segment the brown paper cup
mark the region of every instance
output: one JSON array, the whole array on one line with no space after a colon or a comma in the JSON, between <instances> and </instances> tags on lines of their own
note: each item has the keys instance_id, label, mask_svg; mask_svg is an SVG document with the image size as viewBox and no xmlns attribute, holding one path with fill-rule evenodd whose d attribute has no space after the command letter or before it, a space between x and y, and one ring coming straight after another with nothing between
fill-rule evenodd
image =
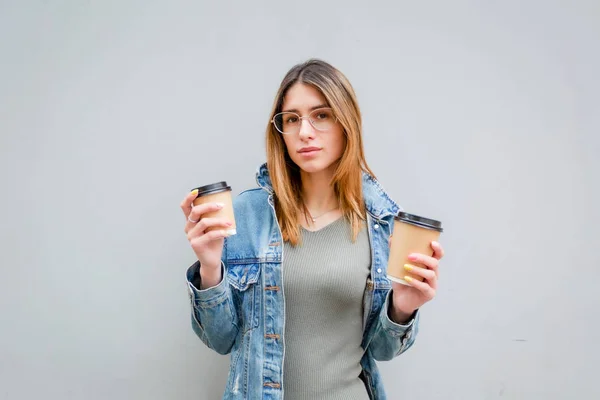
<instances>
[{"instance_id":1,"label":"brown paper cup","mask_svg":"<svg viewBox=\"0 0 600 400\"><path fill-rule=\"evenodd\" d=\"M417 264L409 260L408 256L413 253L419 253L431 256L433 254L433 250L430 245L432 241L437 241L442 231L441 222L407 213L401 212L395 217L393 234L391 240L390 252L387 270L387 278L400 284L409 285L404 279L405 275L417 280L422 281L425 279L407 271L404 266L407 264L419 267L426 267L423 265Z\"/></svg>"},{"instance_id":2,"label":"brown paper cup","mask_svg":"<svg viewBox=\"0 0 600 400\"><path fill-rule=\"evenodd\" d=\"M202 218L209 217L224 218L232 222L233 224L227 231L228 235L236 235L236 227L231 194L231 187L227 186L227 183L224 181L196 188L193 190L198 190L197 198L193 202L194 206L207 203L223 203L223 208L217 211L204 214ZM207 229L207 232L214 230L218 230L223 228L217 227Z\"/></svg>"}]
</instances>

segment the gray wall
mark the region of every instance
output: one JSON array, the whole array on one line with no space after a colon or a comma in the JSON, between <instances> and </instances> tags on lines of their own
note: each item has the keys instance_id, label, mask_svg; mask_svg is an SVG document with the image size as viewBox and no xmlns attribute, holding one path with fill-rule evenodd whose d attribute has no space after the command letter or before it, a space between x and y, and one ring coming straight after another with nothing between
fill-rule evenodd
<instances>
[{"instance_id":1,"label":"gray wall","mask_svg":"<svg viewBox=\"0 0 600 400\"><path fill-rule=\"evenodd\" d=\"M559 399L600 397L596 371L599 362L598 281L599 170L600 8L598 1L408 2L365 2L244 3L128 1L14 1L0 1L0 244L0 399L217 399L223 390L228 359L206 349L191 331L184 272L194 258L184 236L179 201L195 185L226 179L237 192L254 186L254 168L264 160L263 133L277 85L289 67L312 56L324 58L340 68L354 84L363 110L367 158L385 187L406 210L442 219L447 227L442 241L447 251L438 298L424 307L421 333L413 350L381 366L391 399Z\"/></svg>"}]
</instances>

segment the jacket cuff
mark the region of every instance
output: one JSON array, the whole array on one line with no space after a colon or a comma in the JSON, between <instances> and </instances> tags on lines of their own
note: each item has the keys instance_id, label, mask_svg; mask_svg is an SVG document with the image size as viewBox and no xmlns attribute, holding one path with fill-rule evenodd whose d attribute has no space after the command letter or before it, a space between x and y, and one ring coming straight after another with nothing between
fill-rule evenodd
<instances>
[{"instance_id":1,"label":"jacket cuff","mask_svg":"<svg viewBox=\"0 0 600 400\"><path fill-rule=\"evenodd\" d=\"M415 310L408 322L404 324L399 324L391 320L389 317L390 297L393 291L389 291L384 304L382 308L382 312L380 314L380 321L383 328L390 334L395 337L407 335L408 339L412 334L412 330L419 316L419 309Z\"/></svg>"},{"instance_id":2,"label":"jacket cuff","mask_svg":"<svg viewBox=\"0 0 600 400\"><path fill-rule=\"evenodd\" d=\"M187 282L189 295L193 305L197 308L209 308L217 306L227 300L228 296L228 283L226 277L226 272L225 265L221 261L221 266L222 278L219 284L210 288L201 290L201 280L199 272L200 264L197 260L187 271Z\"/></svg>"}]
</instances>

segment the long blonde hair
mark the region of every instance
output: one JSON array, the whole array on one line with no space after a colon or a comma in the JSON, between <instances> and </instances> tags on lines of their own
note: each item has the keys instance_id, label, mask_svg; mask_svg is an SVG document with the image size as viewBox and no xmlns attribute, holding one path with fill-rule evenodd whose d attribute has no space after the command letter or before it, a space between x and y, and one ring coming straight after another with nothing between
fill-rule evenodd
<instances>
[{"instance_id":1,"label":"long blonde hair","mask_svg":"<svg viewBox=\"0 0 600 400\"><path fill-rule=\"evenodd\" d=\"M365 159L362 138L362 118L354 91L350 83L342 73L331 65L319 59L311 59L291 68L282 81L275 99L269 120L282 110L284 97L290 87L297 83L301 83L313 86L323 94L343 128L346 139L346 145L331 182L343 215L350 222L352 229L352 240L355 241L366 217L362 189L362 171L366 172L374 176ZM290 158L284 140L273 124L269 123L266 133L267 166L275 194L275 202L276 214L282 231L283 239L296 246L300 241L300 227L298 223L298 215L305 210L302 194L302 186L299 167Z\"/></svg>"}]
</instances>

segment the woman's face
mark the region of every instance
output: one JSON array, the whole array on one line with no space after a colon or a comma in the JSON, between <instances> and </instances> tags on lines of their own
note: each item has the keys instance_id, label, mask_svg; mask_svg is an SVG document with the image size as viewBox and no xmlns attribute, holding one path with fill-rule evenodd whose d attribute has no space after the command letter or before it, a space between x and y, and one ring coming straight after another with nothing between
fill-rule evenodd
<instances>
[{"instance_id":1,"label":"woman's face","mask_svg":"<svg viewBox=\"0 0 600 400\"><path fill-rule=\"evenodd\" d=\"M334 172L336 167L336 163L342 156L346 143L346 139L341 124L336 120L332 127L325 131L315 129L307 118L299 120L300 125L299 132L292 134L282 134L290 157L299 168L307 173ZM293 112L303 117L308 117L313 110L329 107L325 98L320 91L312 86L301 83L296 83L287 90L282 107L282 112ZM326 117L326 113L313 116L318 120Z\"/></svg>"}]
</instances>

